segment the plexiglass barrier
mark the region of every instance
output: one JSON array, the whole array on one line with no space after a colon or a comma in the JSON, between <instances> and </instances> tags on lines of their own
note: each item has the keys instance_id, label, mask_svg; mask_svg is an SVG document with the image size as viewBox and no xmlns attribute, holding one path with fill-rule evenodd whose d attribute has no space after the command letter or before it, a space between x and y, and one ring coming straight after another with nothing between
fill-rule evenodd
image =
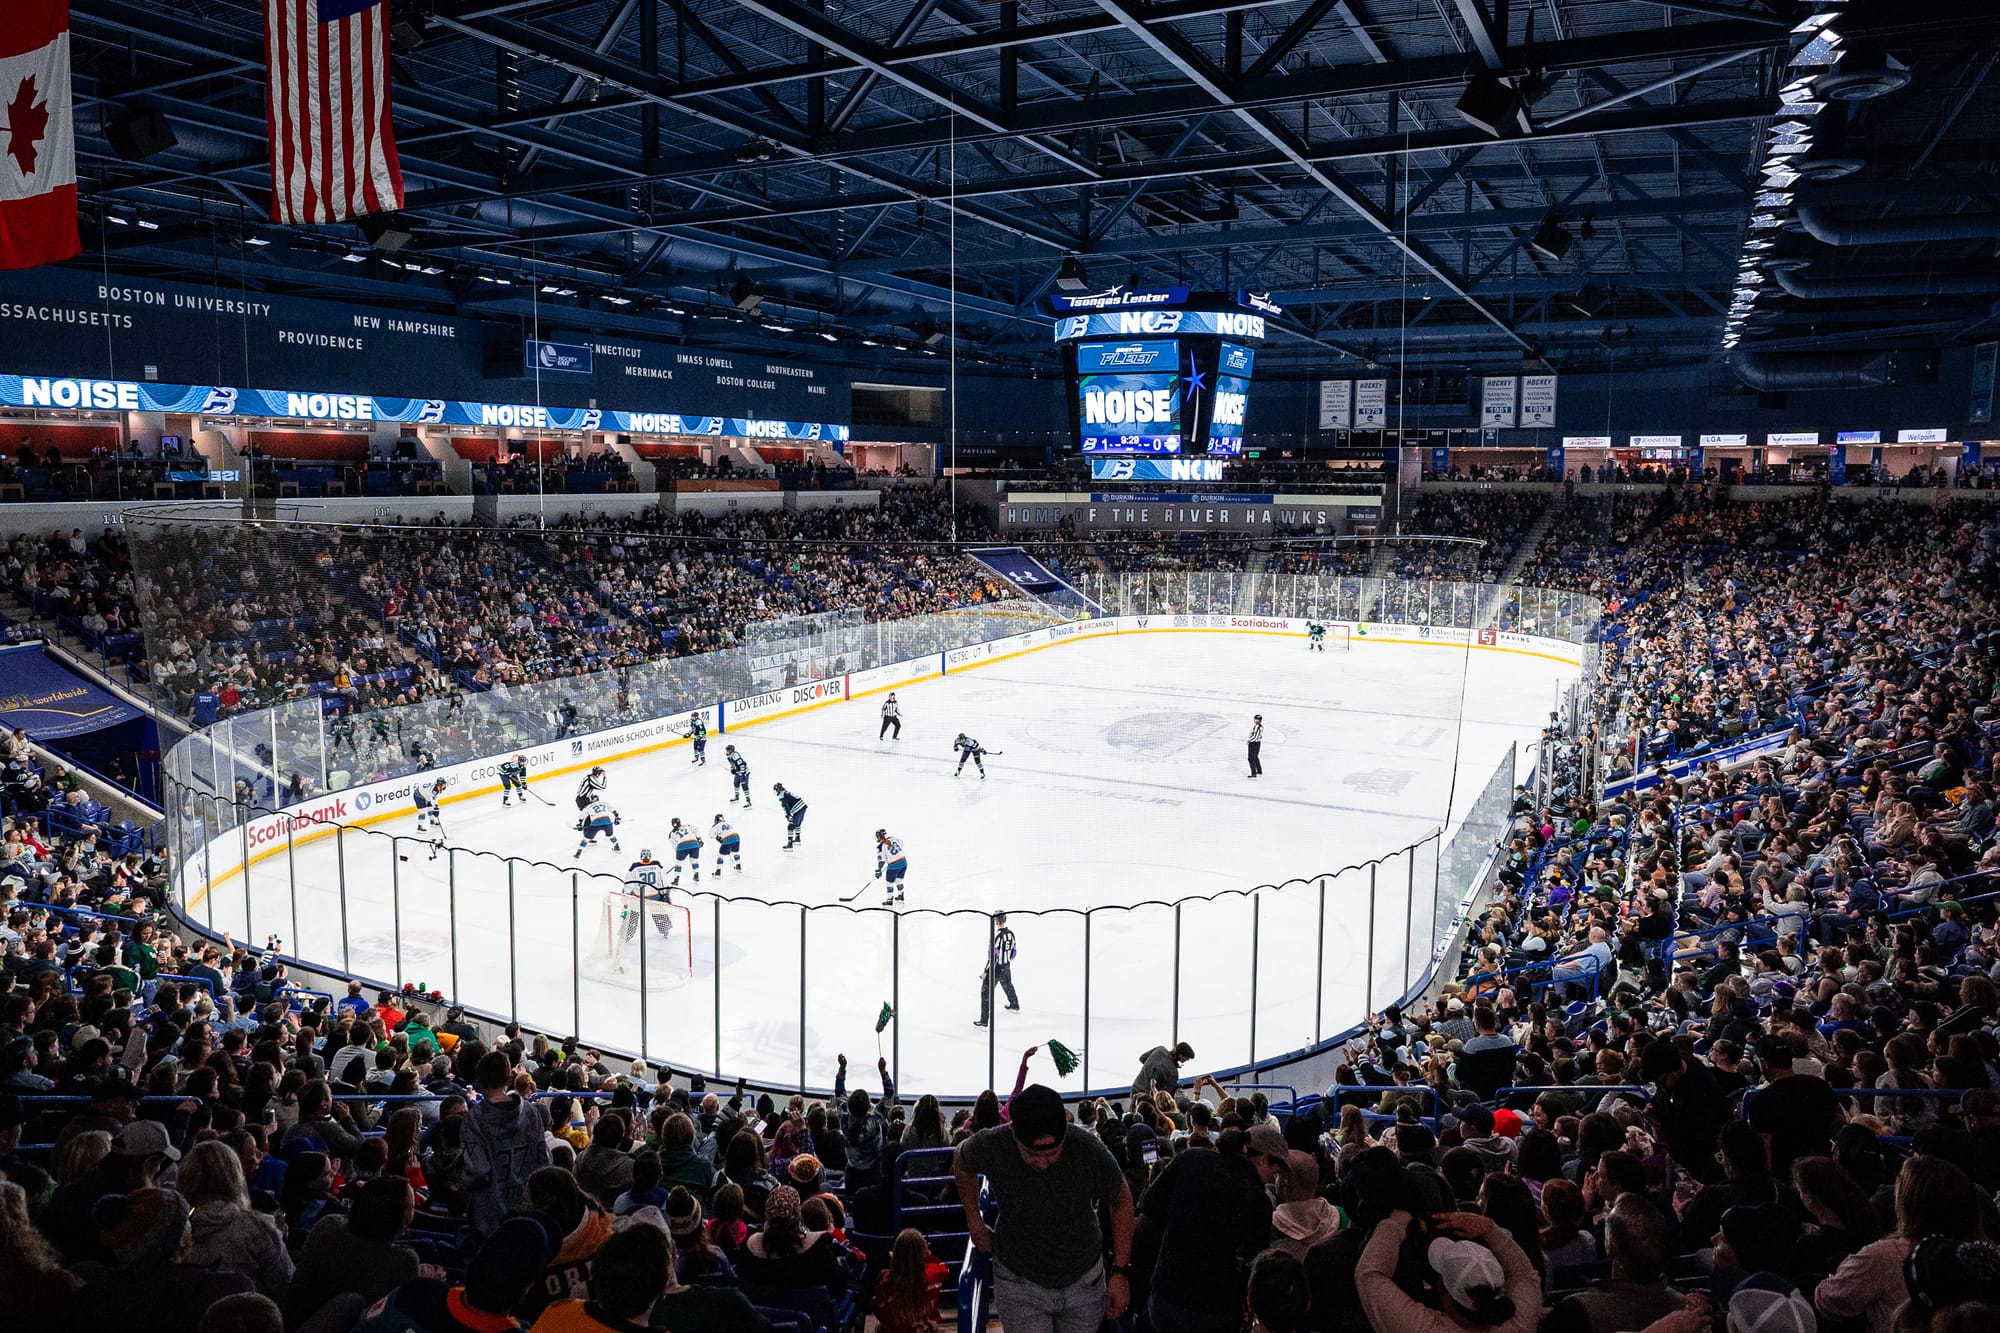
<instances>
[{"instance_id":1,"label":"plexiglass barrier","mask_svg":"<svg viewBox=\"0 0 2000 1333\"><path fill-rule=\"evenodd\" d=\"M1421 991L1455 947L1456 932L1508 829L1517 766L1512 751L1478 782L1456 825L1375 860L1238 891L1125 906L1007 913L1020 944L1012 981L1029 1006L1017 1013L998 989L985 1005L981 975L994 924L986 912L800 905L678 890L670 913L639 909L617 896L622 878L338 823L271 820L271 793L257 782L330 749L313 770L339 782L346 727L309 701L231 718L197 734L168 755L178 906L195 925L257 942L276 934L284 953L388 987L413 981L480 1012L685 1070L782 1087L828 1088L840 1052L864 1069L871 1031L907 1087L957 1095L1006 1086L1023 1048L1058 1040L1082 1053L1081 1066L1059 1079L1043 1061L1035 1073L1069 1093L1123 1085L1149 1047L1188 1040L1205 1069L1235 1069L1303 1053L1348 1033L1369 1014ZM1173 575L1084 582L1101 614L1295 614L1360 623L1393 612L1407 623L1484 627L1500 609L1538 635L1587 645L1598 611L1587 599L1538 590L1300 575ZM683 659L632 669L353 718L355 728L428 738L438 764L507 752L520 736L562 737L565 726L644 719L759 668ZM1047 611L1026 603L894 624L829 627L827 635L854 634L845 670L975 644L1059 622Z\"/></svg>"}]
</instances>

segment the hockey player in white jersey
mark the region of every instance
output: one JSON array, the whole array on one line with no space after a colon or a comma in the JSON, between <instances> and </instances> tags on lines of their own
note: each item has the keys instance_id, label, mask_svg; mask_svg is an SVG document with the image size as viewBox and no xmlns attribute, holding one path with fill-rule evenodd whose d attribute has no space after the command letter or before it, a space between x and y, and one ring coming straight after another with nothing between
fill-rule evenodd
<instances>
[{"instance_id":1,"label":"hockey player in white jersey","mask_svg":"<svg viewBox=\"0 0 2000 1333\"><path fill-rule=\"evenodd\" d=\"M878 859L876 878L885 880L884 907L902 903L904 899L904 881L907 870L907 858L900 840L888 834L885 829L878 829L875 836Z\"/></svg>"},{"instance_id":2,"label":"hockey player in white jersey","mask_svg":"<svg viewBox=\"0 0 2000 1333\"><path fill-rule=\"evenodd\" d=\"M725 859L732 860L736 870L740 873L742 869L740 851L740 836L724 816L719 813L715 816L709 836L717 842L717 858L714 869L715 876L719 878L723 874Z\"/></svg>"},{"instance_id":3,"label":"hockey player in white jersey","mask_svg":"<svg viewBox=\"0 0 2000 1333\"><path fill-rule=\"evenodd\" d=\"M661 940L672 939L673 913L659 909L660 905L671 902L671 891L662 883L666 867L654 859L650 850L642 849L639 860L628 866L626 882L630 891L639 901L635 903L627 902L618 925L618 950L614 952L613 965L617 973L629 972L622 949L639 935L644 917L650 917Z\"/></svg>"},{"instance_id":4,"label":"hockey player in white jersey","mask_svg":"<svg viewBox=\"0 0 2000 1333\"><path fill-rule=\"evenodd\" d=\"M591 802L576 825L581 835L577 850L578 855L601 834L606 835L613 850L621 850L615 831L616 825L622 822L620 816L601 800Z\"/></svg>"},{"instance_id":5,"label":"hockey player in white jersey","mask_svg":"<svg viewBox=\"0 0 2000 1333\"><path fill-rule=\"evenodd\" d=\"M676 818L671 821L670 833L675 845L675 860L672 867L671 887L679 887L684 865L692 867L694 882L700 883L700 856L704 839L692 828Z\"/></svg>"},{"instance_id":6,"label":"hockey player in white jersey","mask_svg":"<svg viewBox=\"0 0 2000 1333\"><path fill-rule=\"evenodd\" d=\"M442 830L440 808L441 797L447 785L445 779L437 779L431 782L419 782L412 787L412 798L417 813L416 832L421 835L427 827L440 834Z\"/></svg>"}]
</instances>

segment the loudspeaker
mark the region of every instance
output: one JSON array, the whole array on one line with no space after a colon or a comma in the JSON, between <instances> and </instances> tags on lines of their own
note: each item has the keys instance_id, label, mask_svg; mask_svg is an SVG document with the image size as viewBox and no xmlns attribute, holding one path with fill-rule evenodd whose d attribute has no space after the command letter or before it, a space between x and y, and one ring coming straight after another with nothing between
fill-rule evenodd
<instances>
[{"instance_id":1,"label":"loudspeaker","mask_svg":"<svg viewBox=\"0 0 2000 1333\"><path fill-rule=\"evenodd\" d=\"M1479 74L1470 81L1456 108L1460 117L1472 125L1497 137L1519 128L1517 114L1520 99L1513 88L1492 74Z\"/></svg>"},{"instance_id":2,"label":"loudspeaker","mask_svg":"<svg viewBox=\"0 0 2000 1333\"><path fill-rule=\"evenodd\" d=\"M143 161L175 147L178 141L165 115L157 110L139 110L104 124L104 132L115 155L129 161Z\"/></svg>"},{"instance_id":3,"label":"loudspeaker","mask_svg":"<svg viewBox=\"0 0 2000 1333\"><path fill-rule=\"evenodd\" d=\"M364 215L358 219L358 224L373 250L396 251L401 249L413 239L413 231L408 220L399 214L391 212Z\"/></svg>"},{"instance_id":4,"label":"loudspeaker","mask_svg":"<svg viewBox=\"0 0 2000 1333\"><path fill-rule=\"evenodd\" d=\"M1573 245L1573 239L1567 231L1559 225L1554 216L1545 219L1528 243L1528 248L1552 262L1559 262Z\"/></svg>"}]
</instances>

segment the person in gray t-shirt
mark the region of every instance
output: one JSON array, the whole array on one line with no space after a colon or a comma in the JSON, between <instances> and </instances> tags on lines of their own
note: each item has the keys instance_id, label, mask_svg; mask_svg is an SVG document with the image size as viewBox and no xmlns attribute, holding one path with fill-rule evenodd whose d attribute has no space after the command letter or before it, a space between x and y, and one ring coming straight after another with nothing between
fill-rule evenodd
<instances>
[{"instance_id":1,"label":"person in gray t-shirt","mask_svg":"<svg viewBox=\"0 0 2000 1333\"><path fill-rule=\"evenodd\" d=\"M954 1176L974 1247L994 1257L994 1292L999 1318L1009 1333L1095 1333L1103 1319L1117 1319L1130 1304L1129 1276L1135 1212L1129 1187L1114 1158L1095 1135L1069 1123L1058 1093L1042 1085L1031 1085L1013 1099L1010 1123L976 1133L959 1146L954 1159ZM999 1206L996 1228L989 1228L980 1211L980 1177ZM1108 1205L1111 1228L1111 1266L1106 1271L1104 1238L1098 1221L1100 1205Z\"/></svg>"}]
</instances>

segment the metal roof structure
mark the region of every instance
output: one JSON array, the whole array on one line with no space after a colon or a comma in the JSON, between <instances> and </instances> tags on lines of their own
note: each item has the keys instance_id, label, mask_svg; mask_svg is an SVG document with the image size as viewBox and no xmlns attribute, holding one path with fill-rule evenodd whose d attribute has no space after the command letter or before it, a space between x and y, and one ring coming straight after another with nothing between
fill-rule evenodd
<instances>
[{"instance_id":1,"label":"metal roof structure","mask_svg":"<svg viewBox=\"0 0 2000 1333\"><path fill-rule=\"evenodd\" d=\"M1269 291L1292 315L1259 366L1300 375L1407 355L1410 365L1597 364L1613 346L1635 367L1717 359L1756 207L1779 217L1752 257L1765 291L1737 326L1743 349L1936 346L1986 330L2000 286L1993 166L2000 129L2000 6L1985 0L1153 0L393 0L400 27L393 96L407 195L402 249L373 248L359 225L283 228L269 224L261 5L251 0L73 0L80 192L95 223L83 259L113 272L223 274L252 287L458 313L539 314L571 325L837 358L865 368L926 344L1002 370L1054 367L1043 299L1072 255L1096 285ZM1812 15L1837 12L1843 85L1815 116L1814 170L1775 204L1759 175ZM115 153L102 128L143 109L163 112L177 142L138 162Z\"/></svg>"}]
</instances>

